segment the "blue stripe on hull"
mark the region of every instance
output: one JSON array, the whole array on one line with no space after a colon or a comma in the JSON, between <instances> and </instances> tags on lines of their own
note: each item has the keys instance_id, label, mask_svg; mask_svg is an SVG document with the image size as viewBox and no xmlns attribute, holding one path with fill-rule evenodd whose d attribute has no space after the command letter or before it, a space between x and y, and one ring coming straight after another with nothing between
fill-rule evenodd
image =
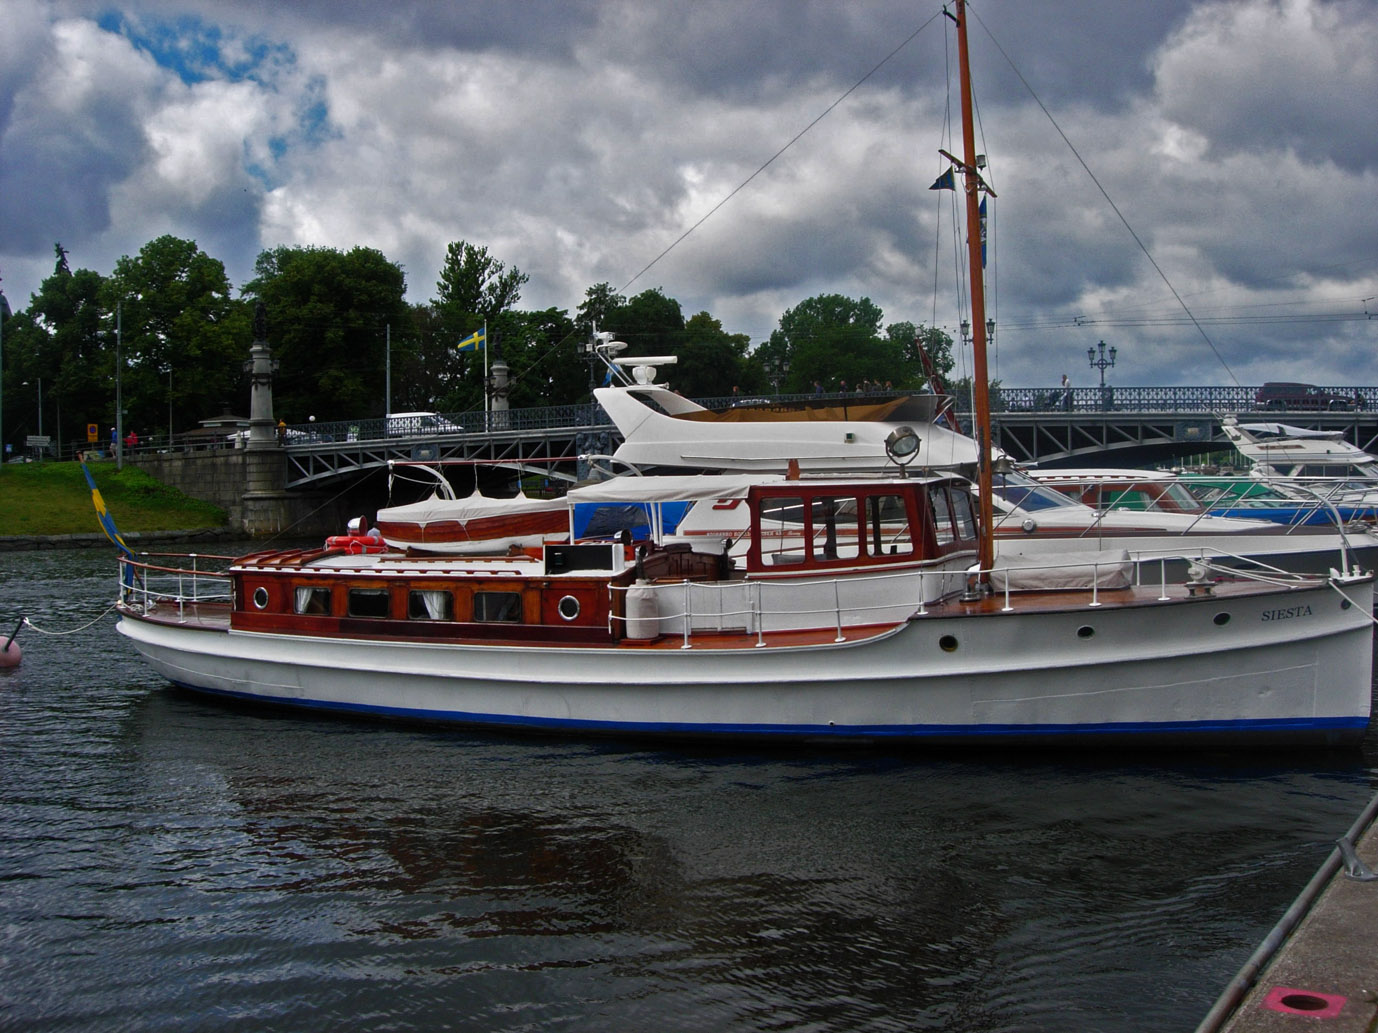
<instances>
[{"instance_id":1,"label":"blue stripe on hull","mask_svg":"<svg viewBox=\"0 0 1378 1033\"><path fill-rule=\"evenodd\" d=\"M1254 720L1179 721L1030 725L937 725L855 726L589 721L577 719L540 718L404 708L303 699L277 699L253 694L210 689L177 683L181 689L217 698L343 715L520 731L702 739L813 740L935 743L950 742L1016 742L1036 740L1106 742L1120 740L1161 743L1202 741L1279 743L1332 746L1359 743L1369 724L1367 717L1278 718Z\"/></svg>"}]
</instances>

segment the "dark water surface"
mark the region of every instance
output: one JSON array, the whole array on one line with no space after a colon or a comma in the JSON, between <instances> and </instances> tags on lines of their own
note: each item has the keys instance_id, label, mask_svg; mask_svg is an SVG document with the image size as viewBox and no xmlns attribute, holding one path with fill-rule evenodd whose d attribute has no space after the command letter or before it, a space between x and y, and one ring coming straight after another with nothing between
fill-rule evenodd
<instances>
[{"instance_id":1,"label":"dark water surface","mask_svg":"<svg viewBox=\"0 0 1378 1033\"><path fill-rule=\"evenodd\" d=\"M21 632L25 664L0 676L0 1029L15 1030L899 1031L1191 1031L1375 791L1373 755L1174 758L750 753L493 736L325 720L224 707L175 692L142 667L107 618L65 637ZM73 631L105 609L115 592L111 558L103 550L0 555L0 623L6 636L21 611L47 631Z\"/></svg>"}]
</instances>

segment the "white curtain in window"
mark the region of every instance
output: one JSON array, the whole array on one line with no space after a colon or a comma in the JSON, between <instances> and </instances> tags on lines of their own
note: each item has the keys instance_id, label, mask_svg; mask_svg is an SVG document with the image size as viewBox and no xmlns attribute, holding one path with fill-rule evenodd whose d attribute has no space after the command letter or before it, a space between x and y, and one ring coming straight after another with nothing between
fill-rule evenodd
<instances>
[{"instance_id":1,"label":"white curtain in window","mask_svg":"<svg viewBox=\"0 0 1378 1033\"><path fill-rule=\"evenodd\" d=\"M434 620L447 619L447 605L448 593L444 591L420 591L415 593L421 597L428 616Z\"/></svg>"}]
</instances>

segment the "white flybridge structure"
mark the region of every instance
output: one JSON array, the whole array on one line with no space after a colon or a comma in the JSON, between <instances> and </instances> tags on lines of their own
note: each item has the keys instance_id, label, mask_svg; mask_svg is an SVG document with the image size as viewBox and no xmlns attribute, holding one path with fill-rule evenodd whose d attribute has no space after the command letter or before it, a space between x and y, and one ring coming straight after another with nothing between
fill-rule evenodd
<instances>
[{"instance_id":1,"label":"white flybridge structure","mask_svg":"<svg viewBox=\"0 0 1378 1033\"><path fill-rule=\"evenodd\" d=\"M1239 453L1251 463L1253 477L1280 488L1304 489L1308 496L1345 504L1378 504L1378 459L1345 440L1340 431L1317 431L1271 422L1241 424L1234 415L1222 419L1222 429Z\"/></svg>"}]
</instances>

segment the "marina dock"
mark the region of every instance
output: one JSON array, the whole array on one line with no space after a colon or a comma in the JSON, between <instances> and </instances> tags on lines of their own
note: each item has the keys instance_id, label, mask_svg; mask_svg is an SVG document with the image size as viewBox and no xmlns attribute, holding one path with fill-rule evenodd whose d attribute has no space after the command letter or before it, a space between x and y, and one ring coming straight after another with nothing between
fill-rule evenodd
<instances>
[{"instance_id":1,"label":"marina dock","mask_svg":"<svg viewBox=\"0 0 1378 1033\"><path fill-rule=\"evenodd\" d=\"M1375 796L1264 942L1236 976L1199 1027L1196 1033L1283 1033L1296 1030L1323 1030L1327 1033L1368 1033L1378 1021L1378 950L1374 950L1378 927L1378 829L1374 823L1378 800Z\"/></svg>"}]
</instances>

